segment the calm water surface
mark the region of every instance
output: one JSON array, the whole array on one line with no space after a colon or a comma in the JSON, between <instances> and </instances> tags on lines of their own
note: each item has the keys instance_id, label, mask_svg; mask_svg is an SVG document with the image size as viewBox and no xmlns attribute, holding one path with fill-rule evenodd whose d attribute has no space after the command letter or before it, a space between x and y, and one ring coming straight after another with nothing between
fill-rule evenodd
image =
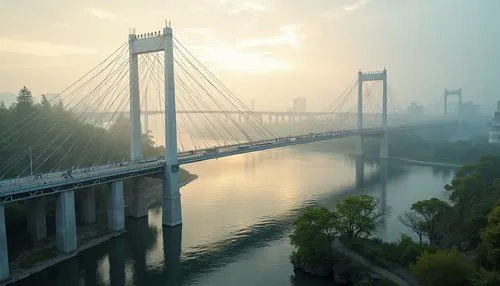
<instances>
[{"instance_id":1,"label":"calm water surface","mask_svg":"<svg viewBox=\"0 0 500 286\"><path fill-rule=\"evenodd\" d=\"M148 219L127 220L127 234L82 253L76 257L21 282L17 285L245 285L322 285L326 282L308 277L294 277L293 270L288 258L293 250L288 238L291 222L298 209L316 203L332 208L345 196L364 193L371 194L381 199L392 208L392 214L378 235L388 241L397 240L400 234L408 231L397 221L397 215L407 210L413 201L435 196L444 198L443 187L453 175L453 170L442 170L393 162L386 164L364 162L363 181L360 175L356 179L356 166L360 170L361 165L351 158L332 153L324 153L303 149L286 148L198 163L185 166L190 172L199 174L199 179L182 188L183 226L175 228L161 228L161 203L151 206Z\"/></svg>"}]
</instances>

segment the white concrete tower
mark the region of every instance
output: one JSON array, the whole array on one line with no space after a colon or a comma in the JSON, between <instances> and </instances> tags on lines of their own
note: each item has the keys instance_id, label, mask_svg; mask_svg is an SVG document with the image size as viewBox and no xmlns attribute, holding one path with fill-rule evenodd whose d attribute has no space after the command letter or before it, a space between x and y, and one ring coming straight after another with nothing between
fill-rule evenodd
<instances>
[{"instance_id":1,"label":"white concrete tower","mask_svg":"<svg viewBox=\"0 0 500 286\"><path fill-rule=\"evenodd\" d=\"M462 103L463 105L462 96L462 90L460 87L459 89L453 90L445 89L444 96L444 116L447 117L448 113L448 97L451 96L457 96L459 97L458 110L458 117L462 116L461 115Z\"/></svg>"},{"instance_id":2,"label":"white concrete tower","mask_svg":"<svg viewBox=\"0 0 500 286\"><path fill-rule=\"evenodd\" d=\"M163 179L163 212L162 223L166 226L175 226L182 223L179 184L179 167L177 153L176 117L174 75L173 42L172 28L168 25L161 31L138 35L132 33L129 37L129 43L131 55L131 114L135 120L135 114L139 118L140 113L132 110L138 104L132 96L138 94L138 84L136 85L136 77L132 75L137 73L132 69L137 69L137 61L136 56L140 54L159 52L164 52L165 60L164 64L165 96L165 135L166 151L165 156L166 164ZM139 143L138 145L132 145L132 152L131 157L136 159L140 158L140 119L136 120L136 124L132 128L133 132L139 131L138 139L133 136L132 142ZM140 213L145 213L144 210Z\"/></svg>"},{"instance_id":3,"label":"white concrete tower","mask_svg":"<svg viewBox=\"0 0 500 286\"><path fill-rule=\"evenodd\" d=\"M136 35L132 32L129 36L129 63L130 99L130 109L131 131L131 140L130 161L134 162L141 158L141 135L140 112L139 86L138 63L138 54L135 48L135 43L137 39Z\"/></svg>"},{"instance_id":4,"label":"white concrete tower","mask_svg":"<svg viewBox=\"0 0 500 286\"><path fill-rule=\"evenodd\" d=\"M358 86L357 117L357 128L359 133L357 146L356 147L356 156L364 156L363 143L363 135L362 131L363 127L363 91L362 93L363 87L363 74L360 70L358 73Z\"/></svg>"},{"instance_id":5,"label":"white concrete tower","mask_svg":"<svg viewBox=\"0 0 500 286\"><path fill-rule=\"evenodd\" d=\"M363 143L363 110L362 106L363 98L362 88L363 86L363 82L370 81L382 81L383 83L382 115L382 121L383 137L380 148L380 159L388 159L388 136L387 113L388 112L387 105L387 70L385 69L382 71L370 72L364 73L361 71L358 72L358 106L357 127L359 134L356 152L357 156L364 156Z\"/></svg>"},{"instance_id":6,"label":"white concrete tower","mask_svg":"<svg viewBox=\"0 0 500 286\"><path fill-rule=\"evenodd\" d=\"M387 118L388 114L387 100L388 102L387 93L387 71L385 68L383 71L383 89L382 110L382 123L383 133L384 131L383 137L380 148L380 158L383 159L387 159L388 157L388 122Z\"/></svg>"},{"instance_id":7,"label":"white concrete tower","mask_svg":"<svg viewBox=\"0 0 500 286\"><path fill-rule=\"evenodd\" d=\"M179 167L177 153L176 115L175 100L174 64L173 53L173 36L171 26L166 26L163 30L164 37L165 69L165 93L166 97L165 104L165 123L166 133L165 131L166 152L165 156L166 160L163 188L163 209L162 224L168 226L174 226L182 224L181 206L179 184Z\"/></svg>"}]
</instances>

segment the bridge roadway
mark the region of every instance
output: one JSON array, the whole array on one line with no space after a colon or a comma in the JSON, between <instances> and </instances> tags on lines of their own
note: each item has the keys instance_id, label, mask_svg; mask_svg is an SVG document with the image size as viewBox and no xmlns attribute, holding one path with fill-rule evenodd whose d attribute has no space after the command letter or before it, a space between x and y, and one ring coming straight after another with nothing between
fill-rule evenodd
<instances>
[{"instance_id":1,"label":"bridge roadway","mask_svg":"<svg viewBox=\"0 0 500 286\"><path fill-rule=\"evenodd\" d=\"M40 178L36 179L32 176L4 180L0 181L0 203L19 201L35 197L43 196L54 193L88 187L135 177L150 175L164 171L166 161L162 158L156 158L132 163L126 162L76 169L72 170L70 177L66 171L42 174ZM357 130L342 130L329 132L287 137L211 148L188 151L178 153L179 165L192 163L235 155L276 148L327 140L355 136L359 134ZM382 127L363 129L363 135L374 135L383 133ZM404 125L395 128L409 128L412 126Z\"/></svg>"}]
</instances>

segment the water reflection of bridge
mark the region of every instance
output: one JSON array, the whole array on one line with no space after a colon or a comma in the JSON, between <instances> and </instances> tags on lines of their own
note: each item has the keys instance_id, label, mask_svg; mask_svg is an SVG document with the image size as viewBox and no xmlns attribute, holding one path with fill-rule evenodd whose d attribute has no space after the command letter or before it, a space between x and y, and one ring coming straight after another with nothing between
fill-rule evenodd
<instances>
[{"instance_id":1,"label":"water reflection of bridge","mask_svg":"<svg viewBox=\"0 0 500 286\"><path fill-rule=\"evenodd\" d=\"M158 284L179 285L193 279L200 273L206 273L229 263L248 249L260 247L265 245L272 241L280 239L290 231L291 222L299 209L295 209L276 217L265 218L259 223L239 231L235 241L232 233L226 239L204 245L198 245L195 250L190 250L181 254L182 227L160 229L154 225L149 225L147 218L127 221L128 232L125 237L119 237L102 245L90 250L74 259L64 263L64 268L56 266L57 278L56 285L78 285L82 283L86 285L125 285L126 280L133 279L134 285L154 285ZM381 185L380 199L385 202L385 187L387 183L400 177L405 172L399 169L390 169L386 162L365 162L359 160L353 162L356 170L356 182L339 193L332 192L318 197L312 201L305 202L301 208L311 204L321 203L329 208L333 208L337 202L350 195L365 193L370 187ZM148 254L157 247L159 231L163 231L163 250L164 262L162 266L152 268L147 265ZM254 168L257 163L266 160L268 156L262 156L248 161L244 168ZM271 158L278 159L282 156L280 152L271 152ZM374 172L366 177L365 168L375 168ZM46 274L40 274L51 276L54 272L50 271ZM47 277L49 282L54 278ZM296 152L296 156L300 156L300 152Z\"/></svg>"}]
</instances>

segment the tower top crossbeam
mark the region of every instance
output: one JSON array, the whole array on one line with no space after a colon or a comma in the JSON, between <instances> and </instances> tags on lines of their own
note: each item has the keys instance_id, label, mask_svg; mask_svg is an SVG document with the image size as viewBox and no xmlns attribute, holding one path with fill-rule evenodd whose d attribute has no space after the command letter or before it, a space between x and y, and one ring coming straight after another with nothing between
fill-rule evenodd
<instances>
[{"instance_id":1,"label":"tower top crossbeam","mask_svg":"<svg viewBox=\"0 0 500 286\"><path fill-rule=\"evenodd\" d=\"M359 71L358 74L358 78L361 82L374 81L381 81L386 80L387 76L387 70L385 69L381 71L373 71L365 72Z\"/></svg>"},{"instance_id":2,"label":"tower top crossbeam","mask_svg":"<svg viewBox=\"0 0 500 286\"><path fill-rule=\"evenodd\" d=\"M451 96L456 95L461 96L462 92L462 89L461 88L455 89L446 89L445 87L445 96Z\"/></svg>"}]
</instances>

